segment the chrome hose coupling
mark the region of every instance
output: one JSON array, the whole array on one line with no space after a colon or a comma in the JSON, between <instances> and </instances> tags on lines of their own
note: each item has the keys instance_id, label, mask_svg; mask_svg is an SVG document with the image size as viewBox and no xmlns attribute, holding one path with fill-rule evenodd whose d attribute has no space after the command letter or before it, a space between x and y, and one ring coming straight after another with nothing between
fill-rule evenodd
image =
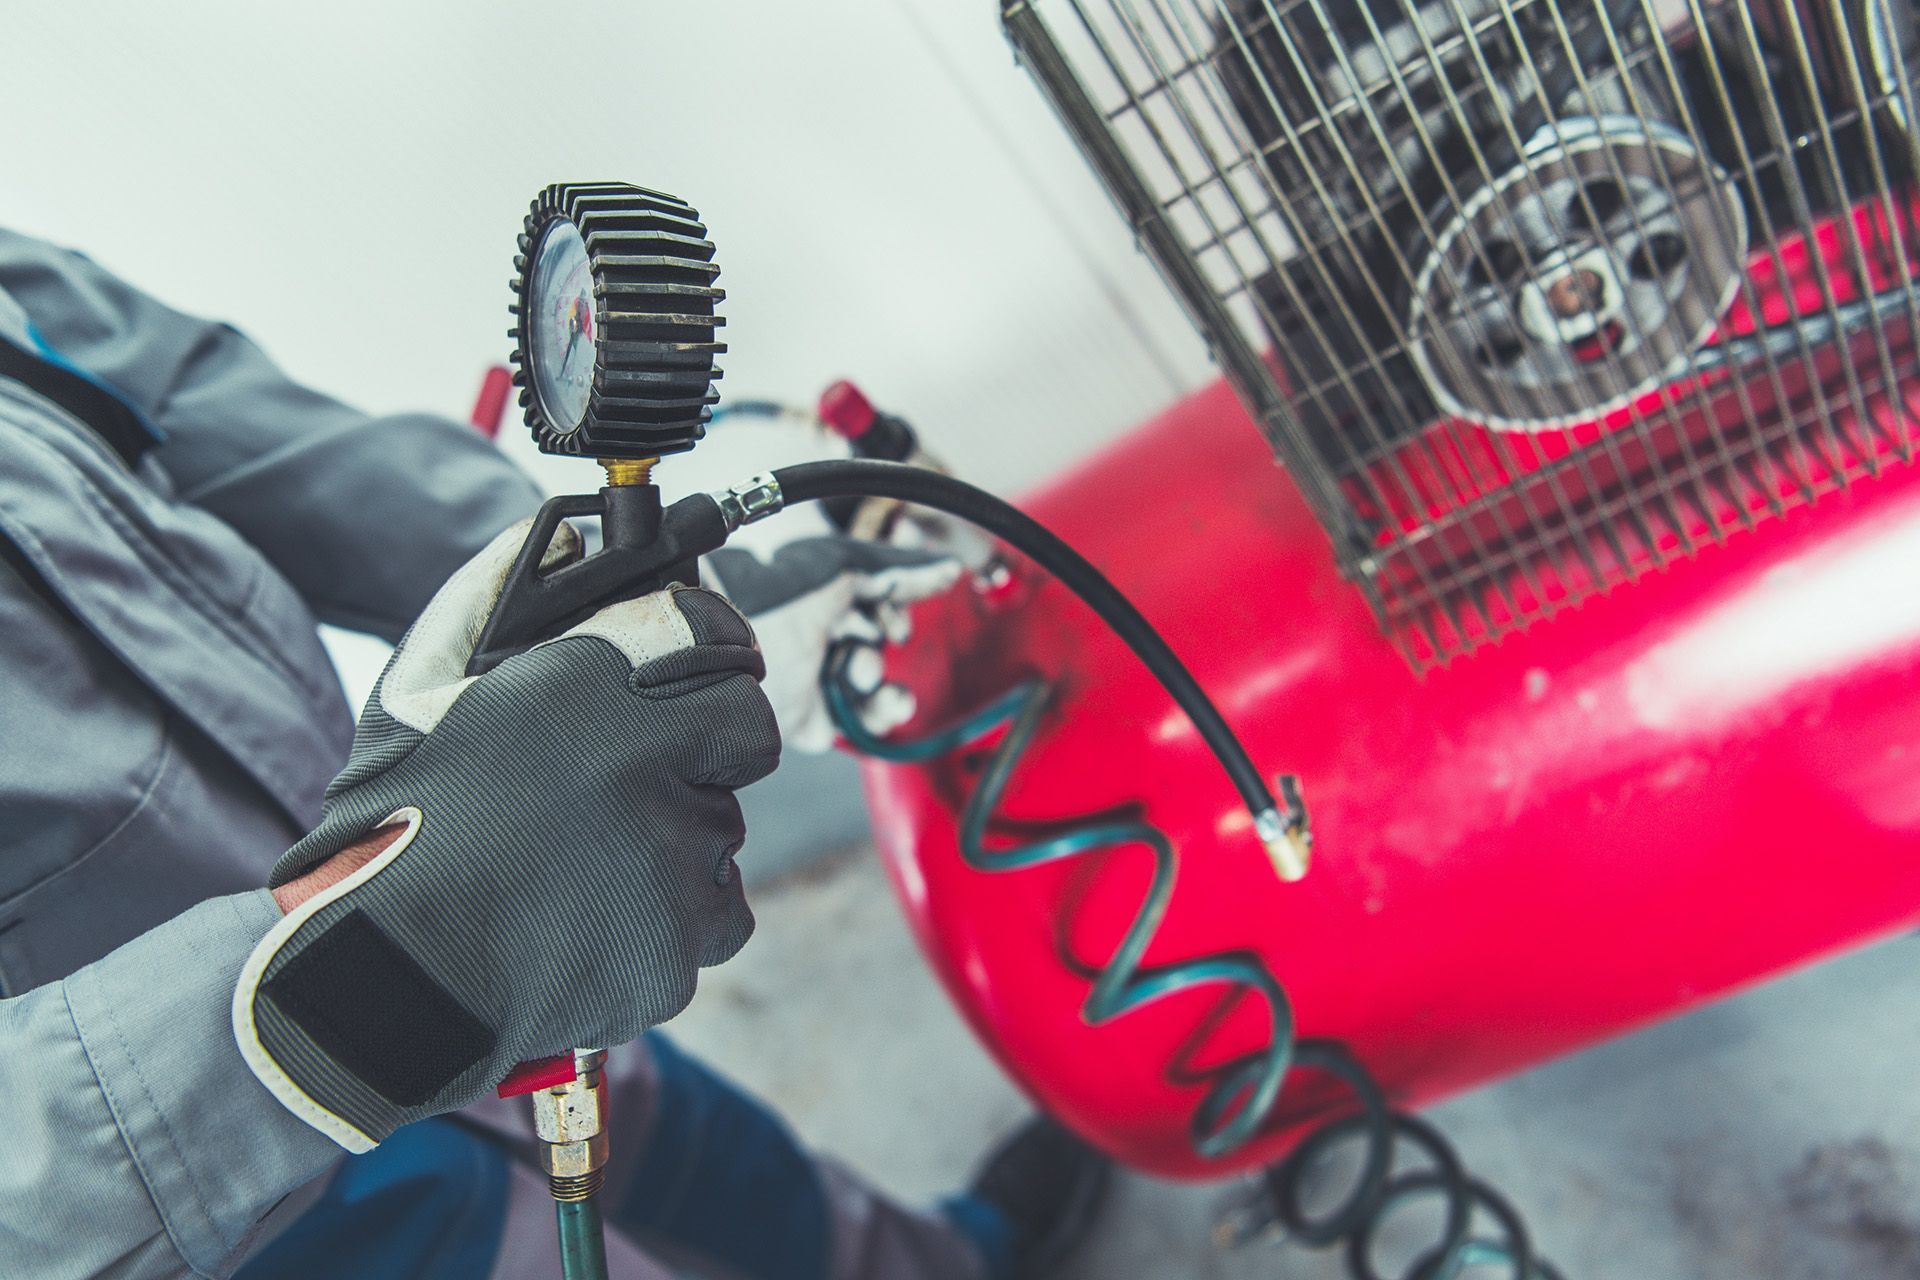
<instances>
[{"instance_id":1,"label":"chrome hose coupling","mask_svg":"<svg viewBox=\"0 0 1920 1280\"><path fill-rule=\"evenodd\" d=\"M712 491L709 495L719 507L729 532L778 512L784 505L784 497L779 482L771 472L756 474L743 482L722 490Z\"/></svg>"},{"instance_id":2,"label":"chrome hose coupling","mask_svg":"<svg viewBox=\"0 0 1920 1280\"><path fill-rule=\"evenodd\" d=\"M574 1055L575 1079L538 1090L532 1095L536 1132L541 1144L542 1165L548 1174L550 1193L556 1201L571 1203L587 1200L600 1190L609 1153L607 1090L604 1083L605 1050L578 1050Z\"/></svg>"}]
</instances>

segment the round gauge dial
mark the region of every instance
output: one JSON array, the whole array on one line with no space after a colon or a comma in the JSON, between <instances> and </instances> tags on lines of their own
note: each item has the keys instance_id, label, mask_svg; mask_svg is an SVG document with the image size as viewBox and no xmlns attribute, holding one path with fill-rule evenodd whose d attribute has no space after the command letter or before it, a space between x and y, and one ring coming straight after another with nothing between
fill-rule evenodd
<instances>
[{"instance_id":1,"label":"round gauge dial","mask_svg":"<svg viewBox=\"0 0 1920 1280\"><path fill-rule=\"evenodd\" d=\"M601 459L653 459L690 449L703 436L717 392L721 300L713 247L696 210L676 197L619 182L554 184L536 195L523 224L515 258L513 380L536 444L545 453Z\"/></svg>"},{"instance_id":2,"label":"round gauge dial","mask_svg":"<svg viewBox=\"0 0 1920 1280\"><path fill-rule=\"evenodd\" d=\"M564 432L575 429L585 416L593 386L597 339L592 272L584 241L577 227L563 218L550 221L531 266L528 350L531 359L534 389L554 430Z\"/></svg>"}]
</instances>

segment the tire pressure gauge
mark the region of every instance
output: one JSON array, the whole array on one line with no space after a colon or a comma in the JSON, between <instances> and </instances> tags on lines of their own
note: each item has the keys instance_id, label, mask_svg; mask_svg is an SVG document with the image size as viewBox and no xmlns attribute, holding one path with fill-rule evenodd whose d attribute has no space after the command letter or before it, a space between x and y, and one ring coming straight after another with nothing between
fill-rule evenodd
<instances>
[{"instance_id":1,"label":"tire pressure gauge","mask_svg":"<svg viewBox=\"0 0 1920 1280\"><path fill-rule=\"evenodd\" d=\"M719 269L697 211L674 196L619 183L550 185L535 199L526 219L515 262L514 377L528 424L541 451L609 460L649 459L690 449L703 435L720 373L713 362L726 346L718 340Z\"/></svg>"},{"instance_id":2,"label":"tire pressure gauge","mask_svg":"<svg viewBox=\"0 0 1920 1280\"><path fill-rule=\"evenodd\" d=\"M466 671L474 677L610 602L660 589L671 582L697 583L697 556L724 543L729 527L717 502L703 495L666 512L650 476L653 459L690 449L703 437L716 394L720 289L713 247L695 209L673 196L617 182L550 185L531 203L515 257L513 380L528 424L541 451L597 459L606 469L606 485L596 494L556 496L542 506L474 646ZM562 1271L568 1280L605 1280L607 1272L598 1196L607 1156L606 1107L598 1050L578 1050L561 1058L520 1065L501 1086L502 1096L531 1091L560 1231ZM545 573L544 561L562 519L599 517L601 549Z\"/></svg>"}]
</instances>

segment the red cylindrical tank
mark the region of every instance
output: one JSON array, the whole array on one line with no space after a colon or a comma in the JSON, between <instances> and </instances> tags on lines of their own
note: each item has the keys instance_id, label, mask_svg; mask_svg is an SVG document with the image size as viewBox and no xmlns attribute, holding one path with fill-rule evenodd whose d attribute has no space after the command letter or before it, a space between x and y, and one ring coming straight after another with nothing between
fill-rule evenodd
<instances>
[{"instance_id":1,"label":"red cylindrical tank","mask_svg":"<svg viewBox=\"0 0 1920 1280\"><path fill-rule=\"evenodd\" d=\"M893 677L917 691L929 728L1037 673L1061 691L1001 810L1012 830L1136 805L1179 849L1179 882L1149 965L1229 950L1258 954L1290 993L1301 1034L1347 1042L1403 1105L1416 1105L1633 1028L1920 919L1920 473L1902 464L1420 677L1388 641L1297 493L1226 386L1214 384L1024 505L1109 573L1184 657L1267 771L1299 774L1318 840L1311 872L1297 885L1278 881L1221 771L1161 689L1076 599L1034 574L997 596L956 594L924 611L912 642L893 656ZM1152 870L1146 849L1121 849L1014 873L976 872L957 854L955 822L980 760L964 753L923 766L866 765L877 840L924 949L961 1010L1008 1071L1058 1115L1125 1162L1170 1176L1210 1176L1274 1159L1303 1107L1291 1085L1266 1132L1222 1162L1193 1155L1187 1125L1204 1088L1193 1073L1266 1042L1265 1006L1217 988L1181 994L1096 1027L1080 1017L1091 979L1135 914Z\"/></svg>"}]
</instances>

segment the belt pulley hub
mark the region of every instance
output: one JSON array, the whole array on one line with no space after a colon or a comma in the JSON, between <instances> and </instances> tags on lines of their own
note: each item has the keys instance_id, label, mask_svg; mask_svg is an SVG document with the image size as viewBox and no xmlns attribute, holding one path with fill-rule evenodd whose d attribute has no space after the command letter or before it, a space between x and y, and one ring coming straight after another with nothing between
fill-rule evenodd
<instances>
[{"instance_id":1,"label":"belt pulley hub","mask_svg":"<svg viewBox=\"0 0 1920 1280\"><path fill-rule=\"evenodd\" d=\"M1626 118L1583 117L1540 130L1516 163L1439 220L1434 245L1417 270L1407 326L1413 362L1438 403L1450 414L1497 427L1534 431L1590 421L1673 379L1722 314L1738 286L1747 234L1744 208L1725 175L1678 131Z\"/></svg>"}]
</instances>

